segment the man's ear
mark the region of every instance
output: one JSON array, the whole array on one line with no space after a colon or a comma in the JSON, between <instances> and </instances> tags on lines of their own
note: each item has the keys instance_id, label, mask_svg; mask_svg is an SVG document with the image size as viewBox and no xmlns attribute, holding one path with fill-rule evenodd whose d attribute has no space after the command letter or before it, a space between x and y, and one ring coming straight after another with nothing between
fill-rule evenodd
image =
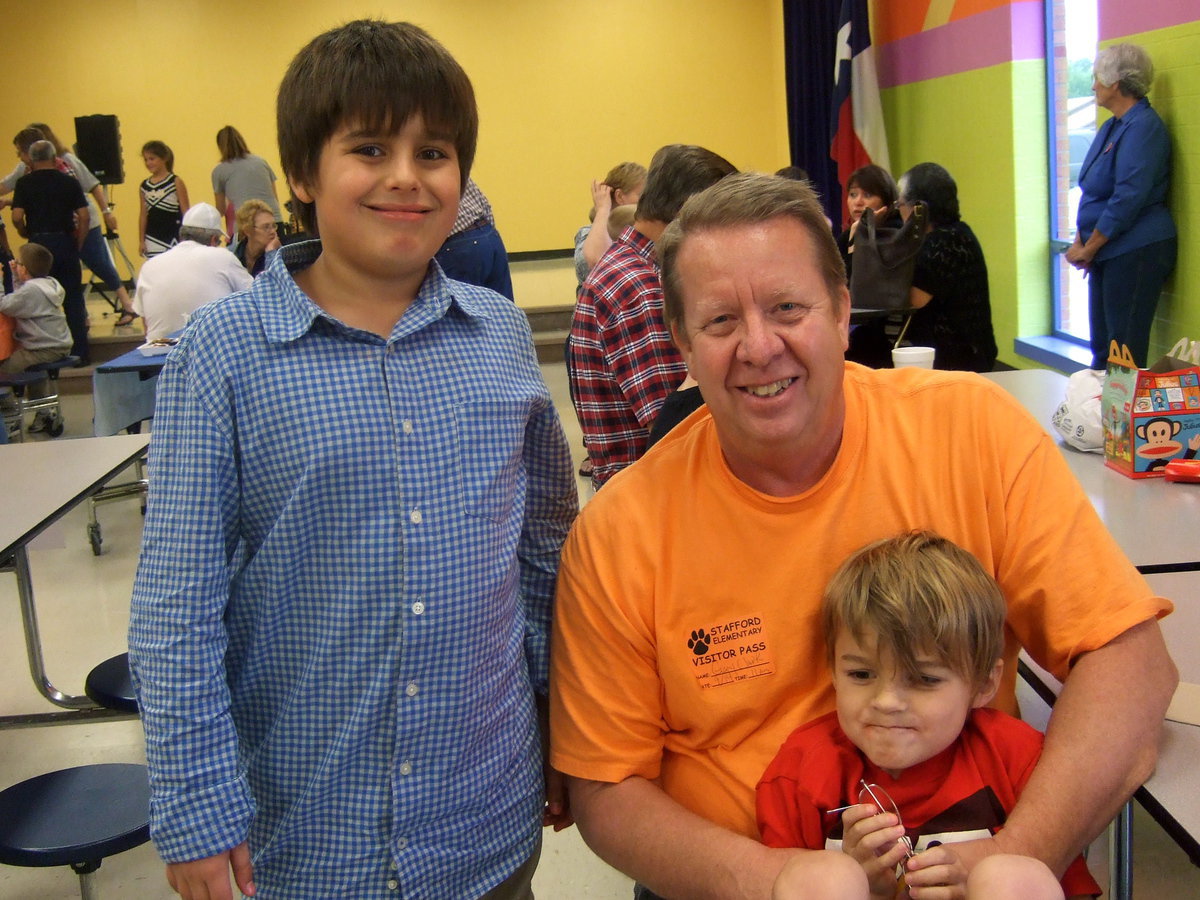
<instances>
[{"instance_id":1,"label":"man's ear","mask_svg":"<svg viewBox=\"0 0 1200 900\"><path fill-rule=\"evenodd\" d=\"M989 673L984 683L978 690L972 702L972 708L979 708L987 705L994 697L999 687L1004 664L1002 659L998 659Z\"/></svg>"},{"instance_id":2,"label":"man's ear","mask_svg":"<svg viewBox=\"0 0 1200 900\"><path fill-rule=\"evenodd\" d=\"M691 346L686 337L686 332L682 320L678 319L671 323L670 328L670 335L673 343L679 351L690 371L690 366Z\"/></svg>"}]
</instances>

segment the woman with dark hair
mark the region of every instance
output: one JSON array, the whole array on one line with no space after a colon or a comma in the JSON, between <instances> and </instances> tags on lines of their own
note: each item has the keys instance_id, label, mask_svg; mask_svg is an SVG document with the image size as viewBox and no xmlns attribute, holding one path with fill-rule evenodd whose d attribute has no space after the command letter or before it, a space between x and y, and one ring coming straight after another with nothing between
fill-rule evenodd
<instances>
[{"instance_id":1,"label":"woman with dark hair","mask_svg":"<svg viewBox=\"0 0 1200 900\"><path fill-rule=\"evenodd\" d=\"M271 210L277 224L281 226L283 221L275 187L276 176L266 160L250 152L244 138L234 126L226 125L217 132L216 140L221 156L221 161L212 171L212 184L215 196L215 205L227 222L227 232L233 233L231 211L240 210L247 200L256 199L263 201Z\"/></svg>"},{"instance_id":2,"label":"woman with dark hair","mask_svg":"<svg viewBox=\"0 0 1200 900\"><path fill-rule=\"evenodd\" d=\"M1128 346L1138 366L1146 365L1151 324L1162 287L1174 268L1177 251L1177 233L1166 204L1170 170L1170 140L1163 123L1146 98L1154 74L1151 59L1141 47L1131 44L1116 44L1101 51L1095 60L1093 88L1097 104L1114 114L1099 130L1083 162L1078 179L1082 194L1078 209L1076 238L1066 253L1067 262L1088 274L1090 334L1093 368L1105 368L1111 341Z\"/></svg>"},{"instance_id":3,"label":"woman with dark hair","mask_svg":"<svg viewBox=\"0 0 1200 900\"><path fill-rule=\"evenodd\" d=\"M894 213L897 196L896 183L888 171L877 165L871 164L855 169L847 180L847 206L850 219L837 241L849 276L852 263L852 239L863 212L869 208L885 217L889 211Z\"/></svg>"},{"instance_id":4,"label":"woman with dark hair","mask_svg":"<svg viewBox=\"0 0 1200 900\"><path fill-rule=\"evenodd\" d=\"M915 203L924 203L928 210L927 236L917 257L910 297L911 306L915 308L906 335L912 345L935 347L935 369L989 372L996 362L997 348L992 325L987 270L982 248L970 227L961 220L956 182L944 168L934 163L920 163L900 178L898 208L901 216L907 221Z\"/></svg>"}]
</instances>

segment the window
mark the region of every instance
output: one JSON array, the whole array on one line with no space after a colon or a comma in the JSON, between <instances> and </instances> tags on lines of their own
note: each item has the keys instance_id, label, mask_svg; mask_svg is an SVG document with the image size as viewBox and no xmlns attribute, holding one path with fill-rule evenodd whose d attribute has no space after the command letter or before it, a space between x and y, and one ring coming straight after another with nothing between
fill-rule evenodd
<instances>
[{"instance_id":1,"label":"window","mask_svg":"<svg viewBox=\"0 0 1200 900\"><path fill-rule=\"evenodd\" d=\"M1096 132L1096 106L1092 89L1092 68L1097 46L1097 0L1046 0L1049 147L1051 264L1054 304L1054 336L1082 344L1087 344L1089 336L1087 285L1084 275L1065 262L1063 254L1074 238L1076 214L1080 193L1077 183L1080 167Z\"/></svg>"}]
</instances>

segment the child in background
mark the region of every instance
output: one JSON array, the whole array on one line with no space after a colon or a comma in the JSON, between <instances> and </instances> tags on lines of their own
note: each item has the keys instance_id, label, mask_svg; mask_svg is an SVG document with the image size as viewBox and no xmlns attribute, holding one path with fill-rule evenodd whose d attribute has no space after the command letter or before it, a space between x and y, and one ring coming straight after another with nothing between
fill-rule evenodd
<instances>
[{"instance_id":1,"label":"child in background","mask_svg":"<svg viewBox=\"0 0 1200 900\"><path fill-rule=\"evenodd\" d=\"M11 317L15 347L12 353L0 361L0 374L18 373L35 364L56 361L68 355L73 343L63 309L65 291L57 280L49 276L53 263L53 256L47 248L37 243L27 243L19 248L15 259L9 262L15 290L0 297L0 315ZM38 412L29 430L33 432L43 431L56 423L54 415L44 410ZM28 398L38 399L47 395L48 381L41 381L27 386ZM6 394L4 399L11 403L11 397Z\"/></svg>"},{"instance_id":2,"label":"child in background","mask_svg":"<svg viewBox=\"0 0 1200 900\"><path fill-rule=\"evenodd\" d=\"M190 206L186 185L181 178L173 174L174 154L163 141L151 140L142 147L142 158L150 176L139 185L142 202L139 220L139 245L143 257L150 258L176 245L183 214Z\"/></svg>"},{"instance_id":3,"label":"child in background","mask_svg":"<svg viewBox=\"0 0 1200 900\"><path fill-rule=\"evenodd\" d=\"M607 227L610 238L615 241L625 229L632 225L636 214L636 204L623 204L612 209L609 215Z\"/></svg>"},{"instance_id":4,"label":"child in background","mask_svg":"<svg viewBox=\"0 0 1200 900\"><path fill-rule=\"evenodd\" d=\"M434 258L453 225L475 152L478 119L471 81L446 49L416 26L362 19L320 35L294 57L277 94L280 159L305 230L321 239L282 246L248 290L209 304L195 313L160 375L142 555L133 593L129 646L152 775L151 836L182 896L228 897L230 869L245 894L291 898L528 898L543 824L569 824L560 782L543 774L539 713L547 696L549 627L559 552L578 505L566 442L539 367L525 313L493 290L446 279Z\"/></svg>"},{"instance_id":5,"label":"child in background","mask_svg":"<svg viewBox=\"0 0 1200 900\"><path fill-rule=\"evenodd\" d=\"M1094 896L1101 892L1079 857L1059 884L1046 866L1030 857L990 856L968 874L951 847L954 842L988 837L1001 828L1039 758L1043 738L1035 729L997 710L986 708L1001 679L1005 605L998 586L972 555L934 533L918 532L870 544L851 557L833 576L822 601L822 626L833 674L837 710L797 729L785 742L757 787L757 817L763 840L768 846L840 850L861 862L874 898L942 896L935 886L956 885L960 896L1007 900ZM773 896L779 899L804 896L804 855L780 872ZM902 870L908 894L897 883L897 867Z\"/></svg>"}]
</instances>

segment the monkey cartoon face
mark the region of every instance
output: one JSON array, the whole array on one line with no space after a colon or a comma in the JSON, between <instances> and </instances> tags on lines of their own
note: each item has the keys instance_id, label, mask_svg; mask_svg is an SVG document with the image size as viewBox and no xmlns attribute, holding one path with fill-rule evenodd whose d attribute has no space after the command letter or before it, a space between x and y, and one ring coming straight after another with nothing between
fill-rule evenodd
<instances>
[{"instance_id":1,"label":"monkey cartoon face","mask_svg":"<svg viewBox=\"0 0 1200 900\"><path fill-rule=\"evenodd\" d=\"M1155 468L1165 465L1166 458L1173 456L1182 450L1182 444L1172 439L1181 429L1182 423L1163 417L1156 417L1138 426L1134 433L1146 443L1137 448L1137 455L1154 461L1149 468Z\"/></svg>"}]
</instances>

